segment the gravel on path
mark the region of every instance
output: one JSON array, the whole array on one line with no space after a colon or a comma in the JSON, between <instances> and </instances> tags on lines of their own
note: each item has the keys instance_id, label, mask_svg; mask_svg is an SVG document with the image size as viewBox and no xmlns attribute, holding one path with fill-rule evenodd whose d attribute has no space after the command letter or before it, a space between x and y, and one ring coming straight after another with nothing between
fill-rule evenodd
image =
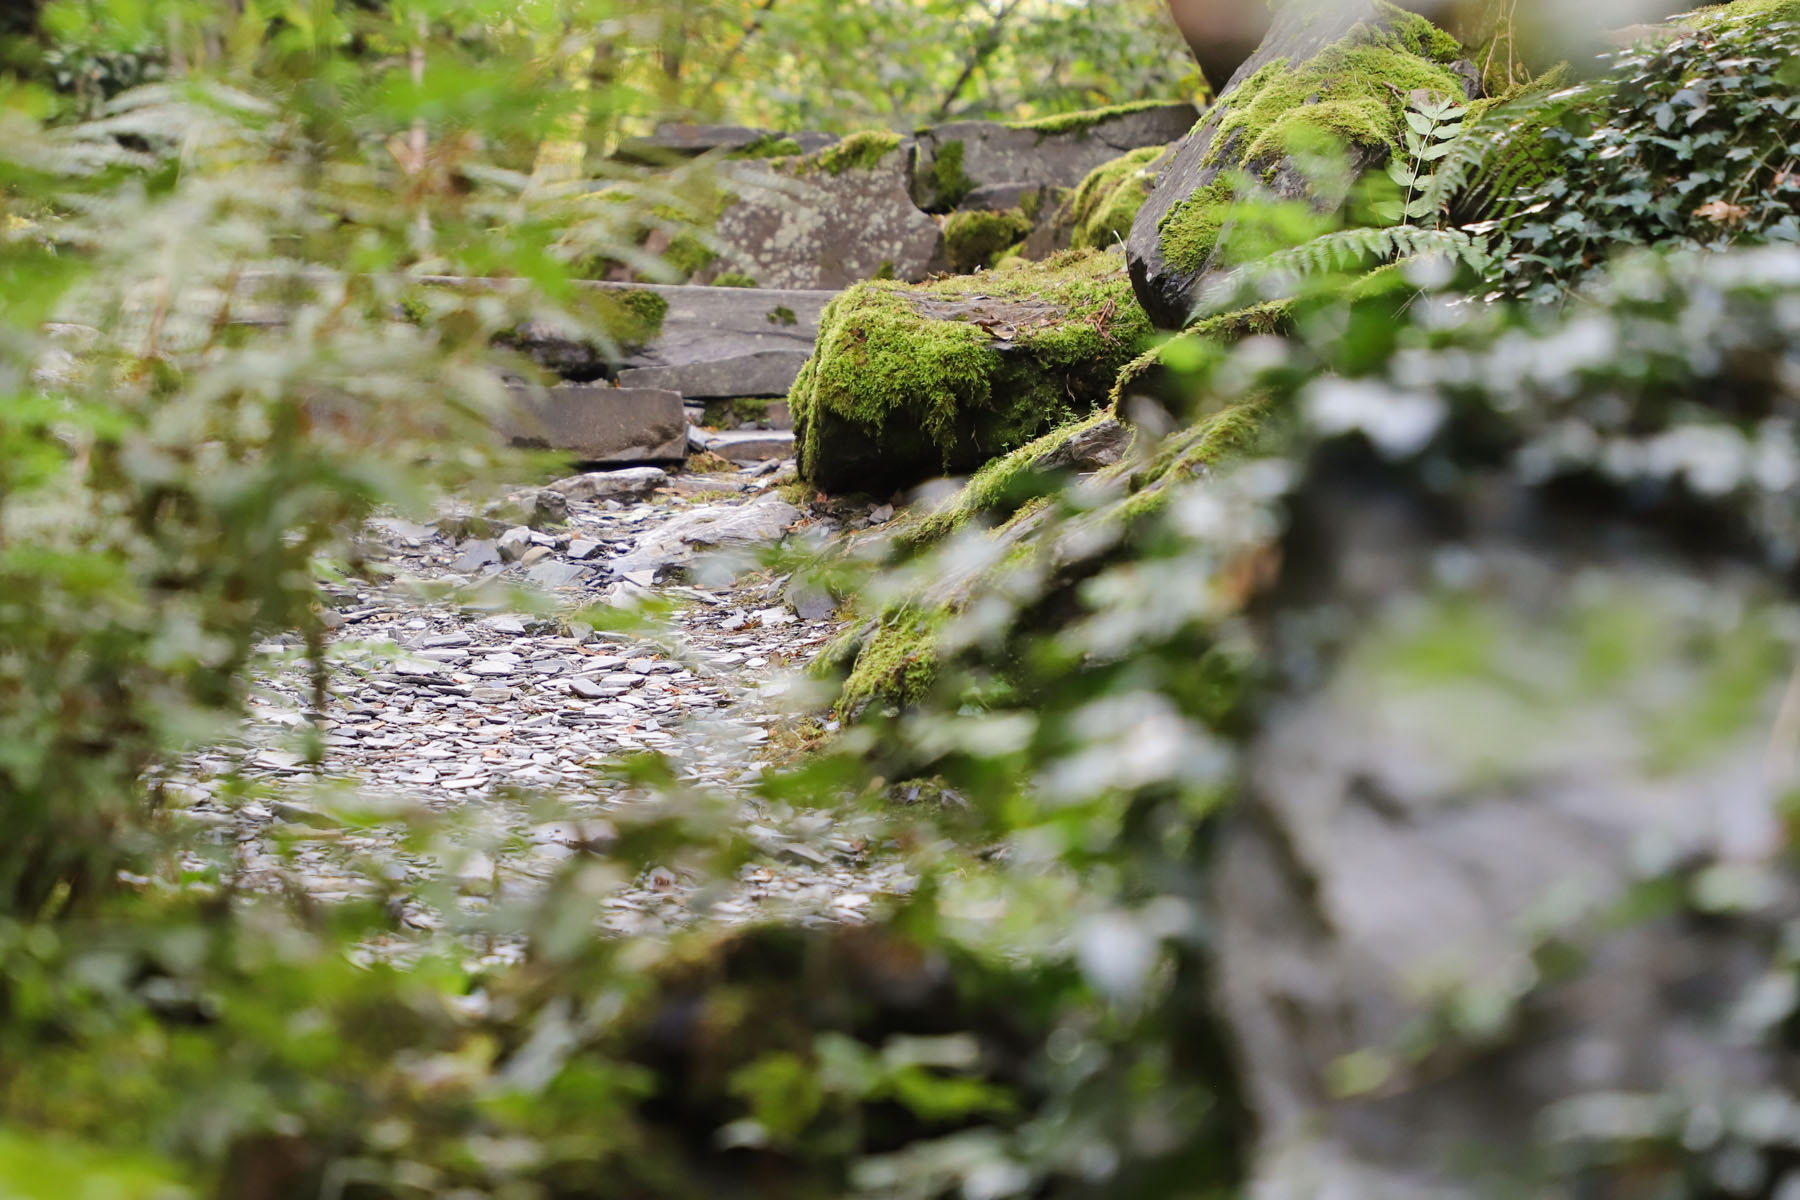
<instances>
[{"instance_id":1,"label":"gravel on path","mask_svg":"<svg viewBox=\"0 0 1800 1200\"><path fill-rule=\"evenodd\" d=\"M714 548L752 554L795 532L819 539L835 531L831 520L805 514L777 497L778 463L747 470L674 478L646 469L596 473L517 493L479 512L460 509L431 524L380 517L364 531L369 581L331 586L328 704L316 720L310 715L312 686L297 637L267 643L241 736L193 756L164 782L178 817L194 826L187 866L248 891L281 892L324 904L383 891L406 925L429 930L443 924L447 902L477 914L507 899L532 899L571 858L609 846L617 821L656 801L607 768L643 751L667 755L683 785L715 797L758 852L729 885L692 877L677 864L651 865L607 895L605 925L618 932L648 932L694 921L743 922L779 915L809 921L859 922L882 897L905 894L911 882L901 862L868 840L856 817L775 806L752 793L772 744L808 718L783 706L783 684L841 629L828 605L803 599L798 613L783 597L787 578L764 569L719 570L701 555ZM675 606L661 632L594 630L578 618L584 605L635 606L650 597ZM521 951L517 939L498 939L486 951L504 960ZM506 611L518 588L536 599L535 611Z\"/></svg>"}]
</instances>

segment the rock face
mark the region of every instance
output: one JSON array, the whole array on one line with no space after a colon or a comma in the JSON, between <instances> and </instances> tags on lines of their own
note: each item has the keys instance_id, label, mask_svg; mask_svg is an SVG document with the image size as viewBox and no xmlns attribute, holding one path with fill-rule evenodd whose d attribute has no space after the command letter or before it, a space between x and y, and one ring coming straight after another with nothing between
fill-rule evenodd
<instances>
[{"instance_id":1,"label":"rock face","mask_svg":"<svg viewBox=\"0 0 1800 1200\"><path fill-rule=\"evenodd\" d=\"M678 157L694 157L705 153L741 151L776 141L791 141L804 153L820 149L837 140L830 135L814 131L782 133L735 125L707 125L664 123L650 137L626 139L619 147L618 156L628 160L654 164Z\"/></svg>"},{"instance_id":2,"label":"rock face","mask_svg":"<svg viewBox=\"0 0 1800 1200\"><path fill-rule=\"evenodd\" d=\"M1229 207L1239 199L1232 180L1244 174L1261 182L1256 197L1280 200L1307 199L1322 210L1338 206L1355 176L1386 159L1399 140L1408 96L1416 90L1467 99L1465 79L1453 68L1463 54L1455 40L1420 17L1376 0L1299 0L1280 9L1262 46L1236 71L1218 101L1167 162L1134 220L1126 246L1132 279L1140 303L1159 327L1178 328L1188 322L1205 279L1224 265L1222 250L1229 237ZM1333 179L1310 179L1286 153L1293 140L1323 137L1346 145L1348 173Z\"/></svg>"},{"instance_id":3,"label":"rock face","mask_svg":"<svg viewBox=\"0 0 1800 1200\"><path fill-rule=\"evenodd\" d=\"M780 349L758 351L706 360L666 365L627 368L620 371L619 382L626 387L662 388L677 391L687 398L704 400L746 397L770 397L786 395L811 351Z\"/></svg>"},{"instance_id":4,"label":"rock face","mask_svg":"<svg viewBox=\"0 0 1800 1200\"><path fill-rule=\"evenodd\" d=\"M835 301L823 319L819 347L790 394L802 477L828 491L887 492L937 475L966 472L1105 402L1116 372L1136 352L1149 327L1132 302L1120 259L1114 254L1070 254L1049 261L915 288L876 283L860 285Z\"/></svg>"},{"instance_id":5,"label":"rock face","mask_svg":"<svg viewBox=\"0 0 1800 1200\"><path fill-rule=\"evenodd\" d=\"M1217 845L1218 991L1260 1134L1251 1194L1259 1200L1416 1200L1519 1194L1548 1145L1572 1154L1585 1140L1694 1136L1693 1116L1781 1093L1796 1064L1742 998L1757 993L1780 922L1796 901L1775 872L1757 870L1782 844L1769 742L1791 663L1772 649L1794 608L1768 578L1747 567L1688 559L1644 531L1494 479L1465 507L1357 468L1324 473L1302 495L1284 559L1292 564L1273 608L1277 661L1307 664L1266 712L1247 759L1248 797ZM1729 916L1704 917L1678 900L1650 903L1648 879L1735 890ZM1639 1194L1595 1179L1595 1195ZM1723 685L1735 699L1702 716Z\"/></svg>"},{"instance_id":6,"label":"rock face","mask_svg":"<svg viewBox=\"0 0 1800 1200\"><path fill-rule=\"evenodd\" d=\"M513 413L502 425L502 433L515 445L565 451L573 460L585 462L660 462L684 460L687 452L687 420L680 394L668 390L615 388L603 385L569 384L547 389L513 388Z\"/></svg>"},{"instance_id":7,"label":"rock face","mask_svg":"<svg viewBox=\"0 0 1800 1200\"><path fill-rule=\"evenodd\" d=\"M713 232L724 253L696 280L700 283L727 273L746 275L762 287L839 290L861 280L878 277L917 281L946 266L938 224L912 204L907 189L908 144L895 134L859 134L816 154L798 158L732 164L727 176L738 199L724 209Z\"/></svg>"},{"instance_id":8,"label":"rock face","mask_svg":"<svg viewBox=\"0 0 1800 1200\"><path fill-rule=\"evenodd\" d=\"M917 134L910 170L912 198L919 208L936 212L950 211L974 190L999 185L1047 185L1067 188L1076 186L1088 173L1126 151L1169 144L1187 134L1199 115L1190 103L1157 103L1120 107L1027 123L959 122L926 129Z\"/></svg>"},{"instance_id":9,"label":"rock face","mask_svg":"<svg viewBox=\"0 0 1800 1200\"><path fill-rule=\"evenodd\" d=\"M635 342L620 346L623 357L614 361L602 346L538 322L518 330L513 338L539 365L567 379L594 380L617 372L619 382L628 387L665 388L696 398L784 395L816 340L819 316L835 292L811 290L590 283L585 286L606 294L654 298L654 321L644 321ZM481 281L445 280L446 285L475 286Z\"/></svg>"}]
</instances>

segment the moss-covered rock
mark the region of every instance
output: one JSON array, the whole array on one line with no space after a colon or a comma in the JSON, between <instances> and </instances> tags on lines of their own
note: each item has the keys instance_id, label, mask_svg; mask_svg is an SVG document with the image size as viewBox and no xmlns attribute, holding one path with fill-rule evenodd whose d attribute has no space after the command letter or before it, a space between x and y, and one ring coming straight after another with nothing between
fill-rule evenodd
<instances>
[{"instance_id":1,"label":"moss-covered rock","mask_svg":"<svg viewBox=\"0 0 1800 1200\"><path fill-rule=\"evenodd\" d=\"M995 574L1026 565L1061 579L1069 587L1098 568L1106 547L1121 544L1116 536L1089 540L1041 537L1055 504L1048 493L1054 482L1044 465L1056 463L1061 450L1118 421L1109 410L1065 426L983 468L949 505L901 530L897 543L912 552L981 520L995 523L988 535L1000 544L999 554L969 557L914 595L853 626L817 660L816 672L844 678L836 709L841 718L853 721L868 712L907 707L920 701L939 683L942 665L960 643L956 623L973 598L995 583ZM1229 457L1259 445L1269 422L1262 403L1240 402L1226 406L1144 449L1142 431L1134 433L1131 449L1096 473L1094 495L1106 497L1085 519L1126 530L1162 509L1182 486Z\"/></svg>"},{"instance_id":2,"label":"moss-covered rock","mask_svg":"<svg viewBox=\"0 0 1800 1200\"><path fill-rule=\"evenodd\" d=\"M1466 98L1463 80L1446 66L1461 54L1460 46L1419 17L1404 13L1395 28L1361 24L1341 42L1300 64L1281 57L1267 63L1220 101L1221 112L1204 162L1253 167L1281 157L1293 147L1318 141L1320 134L1351 146L1399 149L1408 97L1416 91Z\"/></svg>"},{"instance_id":3,"label":"moss-covered rock","mask_svg":"<svg viewBox=\"0 0 1800 1200\"><path fill-rule=\"evenodd\" d=\"M1129 150L1165 146L1185 135L1198 117L1196 109L1186 102L1144 102L1055 116L1032 122L963 121L920 130L916 133L912 167L912 195L916 205L929 212L951 212L976 190L1001 185L1037 184L1071 189L1092 171Z\"/></svg>"},{"instance_id":4,"label":"moss-covered rock","mask_svg":"<svg viewBox=\"0 0 1800 1200\"><path fill-rule=\"evenodd\" d=\"M953 270L964 273L991 267L1003 252L1022 243L1032 230L1032 221L1021 210L1005 211L961 211L951 214L944 226L946 251Z\"/></svg>"},{"instance_id":5,"label":"moss-covered rock","mask_svg":"<svg viewBox=\"0 0 1800 1200\"><path fill-rule=\"evenodd\" d=\"M950 614L945 608L922 609L906 607L884 615L867 632L858 646L840 695L837 711L847 715L861 712L873 703L896 707L914 703L923 697L935 679L939 662L938 637Z\"/></svg>"},{"instance_id":6,"label":"moss-covered rock","mask_svg":"<svg viewBox=\"0 0 1800 1200\"><path fill-rule=\"evenodd\" d=\"M900 150L902 143L901 135L890 131L864 131L850 136L800 161L797 165L798 172L821 171L834 176L853 170L874 170L888 155Z\"/></svg>"},{"instance_id":7,"label":"moss-covered rock","mask_svg":"<svg viewBox=\"0 0 1800 1200\"><path fill-rule=\"evenodd\" d=\"M1162 147L1145 147L1130 152L1096 169L1087 176L1067 200L1057 217L1059 233L1065 230L1069 247L1077 249L1104 249L1124 240L1138 211L1149 195L1154 178L1153 166L1167 151Z\"/></svg>"},{"instance_id":8,"label":"moss-covered rock","mask_svg":"<svg viewBox=\"0 0 1800 1200\"><path fill-rule=\"evenodd\" d=\"M792 137L775 133L768 133L745 146L728 154L732 158L777 158L798 156L804 153L800 143Z\"/></svg>"},{"instance_id":9,"label":"moss-covered rock","mask_svg":"<svg viewBox=\"0 0 1800 1200\"><path fill-rule=\"evenodd\" d=\"M1732 3L1707 6L1690 15L1681 23L1691 28L1705 29L1727 24L1743 23L1758 26L1774 22L1800 21L1800 0L1736 0Z\"/></svg>"},{"instance_id":10,"label":"moss-covered rock","mask_svg":"<svg viewBox=\"0 0 1800 1200\"><path fill-rule=\"evenodd\" d=\"M902 545L915 549L934 543L975 521L1008 519L1042 494L1070 468L1079 469L1111 465L1121 459L1132 432L1107 407L1063 425L982 467L947 503L905 525L896 536ZM1104 447L1097 456L1085 448L1079 451L1085 461L1071 462L1070 447L1084 447L1099 440Z\"/></svg>"},{"instance_id":11,"label":"moss-covered rock","mask_svg":"<svg viewBox=\"0 0 1800 1200\"><path fill-rule=\"evenodd\" d=\"M1148 99L1087 110L1058 114L1026 121L1006 122L1006 128L1032 132L1045 136L1050 136L1089 131L1095 128L1133 115L1160 112L1171 108L1171 102L1161 99Z\"/></svg>"},{"instance_id":12,"label":"moss-covered rock","mask_svg":"<svg viewBox=\"0 0 1800 1200\"><path fill-rule=\"evenodd\" d=\"M1103 403L1119 367L1136 354L1149 329L1116 255L1072 253L982 276L951 279L916 287L874 282L852 287L825 309L814 355L804 366L789 397L796 428L801 476L827 491L885 492L942 473L966 472Z\"/></svg>"},{"instance_id":13,"label":"moss-covered rock","mask_svg":"<svg viewBox=\"0 0 1800 1200\"><path fill-rule=\"evenodd\" d=\"M1421 17L1380 0L1356 0L1342 6L1299 0L1280 10L1268 38L1251 61L1249 74L1222 96L1162 170L1148 200L1137 214L1126 248L1140 302L1159 325L1176 329L1188 321L1202 276L1221 265L1223 246L1243 180L1277 200L1306 199L1321 209L1338 206L1350 178L1385 159L1401 145L1409 99L1417 91L1470 100L1464 75L1454 68L1463 51L1455 39ZM1328 186L1300 165L1305 152L1342 149L1349 171Z\"/></svg>"},{"instance_id":14,"label":"moss-covered rock","mask_svg":"<svg viewBox=\"0 0 1800 1200\"><path fill-rule=\"evenodd\" d=\"M1134 396L1148 397L1179 413L1194 402L1194 381L1203 369L1220 356L1224 348L1247 337L1282 334L1288 330L1292 301L1265 302L1215 315L1191 326L1189 330L1149 349L1121 368L1108 403L1116 411Z\"/></svg>"}]
</instances>

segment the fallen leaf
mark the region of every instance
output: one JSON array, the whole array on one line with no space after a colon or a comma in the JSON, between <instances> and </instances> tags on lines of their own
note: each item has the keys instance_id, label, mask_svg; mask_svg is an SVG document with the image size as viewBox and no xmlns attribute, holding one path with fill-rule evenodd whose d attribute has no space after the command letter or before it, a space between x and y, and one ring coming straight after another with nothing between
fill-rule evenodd
<instances>
[{"instance_id":1,"label":"fallen leaf","mask_svg":"<svg viewBox=\"0 0 1800 1200\"><path fill-rule=\"evenodd\" d=\"M1723 200L1715 200L1694 210L1694 216L1719 224L1736 224L1747 218L1751 211L1746 207L1732 204Z\"/></svg>"}]
</instances>

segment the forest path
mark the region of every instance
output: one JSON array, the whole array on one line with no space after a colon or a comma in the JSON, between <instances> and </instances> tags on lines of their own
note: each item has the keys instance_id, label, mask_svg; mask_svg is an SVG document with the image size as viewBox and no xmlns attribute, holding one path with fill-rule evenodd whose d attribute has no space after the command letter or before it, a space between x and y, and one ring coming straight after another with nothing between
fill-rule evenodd
<instances>
[{"instance_id":1,"label":"forest path","mask_svg":"<svg viewBox=\"0 0 1800 1200\"><path fill-rule=\"evenodd\" d=\"M370 577L332 586L329 697L321 722L309 721L311 682L297 639L268 644L242 735L191 758L170 782L178 817L197 824L186 866L255 891L283 891L326 903L369 892L384 878L404 924L433 929L451 902L474 914L500 901L534 897L568 859L609 841L623 811L649 802L610 767L643 750L665 754L682 784L715 796L758 852L726 889L691 876L677 864L651 866L607 895L607 925L640 932L703 918L729 923L774 915L833 921L858 921L877 896L908 890L904 868L869 852L853 819L787 809L752 794L762 767L809 719L783 709L783 684L840 630L828 598L788 587L788 578L740 560L728 571L699 558L666 582L659 562L683 563L697 552L682 535L736 542L745 555L772 545L787 530L820 540L837 532L834 521L794 510L774 494L789 473L764 469L671 477L644 499L574 499L562 524L504 531L464 515L428 525L381 517L366 530ZM628 603L647 594L675 603L667 622L627 633L592 631L569 615L584 604ZM517 588L538 596L539 617L510 610ZM323 740L321 761L308 762L307 739ZM616 472L586 477L608 488ZM470 528L496 537L451 537ZM505 958L517 944L489 948Z\"/></svg>"}]
</instances>

